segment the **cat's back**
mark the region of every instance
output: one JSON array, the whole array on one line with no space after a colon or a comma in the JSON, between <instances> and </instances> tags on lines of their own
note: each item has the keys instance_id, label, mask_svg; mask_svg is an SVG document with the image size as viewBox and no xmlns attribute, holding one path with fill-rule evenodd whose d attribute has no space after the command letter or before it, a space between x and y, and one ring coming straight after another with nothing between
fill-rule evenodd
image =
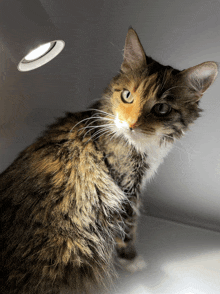
<instances>
[{"instance_id":1,"label":"cat's back","mask_svg":"<svg viewBox=\"0 0 220 294\"><path fill-rule=\"evenodd\" d=\"M17 198L20 186L30 183L34 172L41 169L46 171L48 168L52 173L52 165L55 169L55 163L57 164L56 169L58 168L58 163L63 161L66 162L69 157L70 151L78 150L80 149L80 144L82 147L82 142L77 138L79 133L80 122L89 117L89 112L83 112L79 113L67 113L65 117L59 118L55 123L48 127L40 137L32 144L20 153L14 161L5 171L0 174L0 190L1 202L6 198L13 198L13 193L10 192L13 188L17 186L16 191Z\"/></svg>"},{"instance_id":2,"label":"cat's back","mask_svg":"<svg viewBox=\"0 0 220 294\"><path fill-rule=\"evenodd\" d=\"M19 207L21 206L24 221L26 212L28 217L35 207L45 200L44 207L49 202L55 202L61 199L61 195L67 196L68 192L72 195L76 194L77 185L83 178L88 180L91 175L88 171L96 172L94 164L98 164L101 168L103 158L102 153L97 148L94 141L90 140L91 134L86 134L87 129L84 129L92 115L90 111L76 113L67 113L65 117L58 119L55 123L48 127L44 133L31 145L21 152L15 160L0 176L0 201L3 223L12 223L18 213ZM16 214L12 212L16 210Z\"/></svg>"},{"instance_id":3,"label":"cat's back","mask_svg":"<svg viewBox=\"0 0 220 294\"><path fill-rule=\"evenodd\" d=\"M10 283L9 287L14 288L17 283L22 290L17 293L27 293L41 281L41 289L38 293L47 293L48 289L54 289L54 294L59 287L55 284L70 279L69 283L83 289L88 286L88 282L90 278L94 281L100 277L104 271L106 265L102 264L104 259L109 259L110 247L104 258L103 248L107 246L97 238L97 233L102 240L109 240L107 244L111 244L111 233L108 228L107 222L102 214L103 209L100 203L100 196L104 195L110 180L107 170L103 162L103 156L83 128L92 114L88 111L74 114L68 114L49 127L39 139L23 151L18 157L0 176L1 216L1 226L2 230L1 241L3 256L3 265L5 269L3 274L2 293L16 293L4 289L4 283L9 277ZM67 269L69 274L74 269L74 275L68 278ZM100 219L100 225L96 221L98 215ZM104 203L106 210L110 204ZM86 273L82 279L82 271ZM116 191L118 195L121 191Z\"/></svg>"}]
</instances>

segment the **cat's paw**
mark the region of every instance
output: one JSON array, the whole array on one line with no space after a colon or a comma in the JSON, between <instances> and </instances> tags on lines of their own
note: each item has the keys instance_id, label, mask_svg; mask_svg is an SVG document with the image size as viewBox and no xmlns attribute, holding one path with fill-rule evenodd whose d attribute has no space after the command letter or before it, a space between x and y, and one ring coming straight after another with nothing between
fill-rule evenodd
<instances>
[{"instance_id":1,"label":"cat's paw","mask_svg":"<svg viewBox=\"0 0 220 294\"><path fill-rule=\"evenodd\" d=\"M131 260L121 258L117 258L117 264L122 268L127 271L131 272L132 273L139 271L141 271L147 267L147 264L141 256L138 256Z\"/></svg>"}]
</instances>

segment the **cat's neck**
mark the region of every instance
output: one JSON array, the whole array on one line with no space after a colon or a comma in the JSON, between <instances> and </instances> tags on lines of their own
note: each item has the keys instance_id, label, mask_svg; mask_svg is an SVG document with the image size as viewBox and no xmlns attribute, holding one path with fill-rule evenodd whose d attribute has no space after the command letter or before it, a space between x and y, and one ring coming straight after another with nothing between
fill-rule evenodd
<instances>
[{"instance_id":1,"label":"cat's neck","mask_svg":"<svg viewBox=\"0 0 220 294\"><path fill-rule=\"evenodd\" d=\"M113 178L115 177L117 180L117 174L123 175L124 174L128 174L132 175L132 181L135 177L139 180L140 189L142 189L149 180L151 180L156 173L157 169L171 149L173 144L157 137L151 138L146 139L145 145L141 146L141 151L136 148L132 144L128 143L125 139L113 138L106 136L104 138L100 138L98 143L99 147L105 155L107 161L107 165L110 169L112 173Z\"/></svg>"},{"instance_id":2,"label":"cat's neck","mask_svg":"<svg viewBox=\"0 0 220 294\"><path fill-rule=\"evenodd\" d=\"M133 141L124 137L116 137L112 136L107 133L102 136L100 136L98 140L98 144L105 153L113 152L116 154L123 154L123 156L128 156L128 157L132 154L136 153L137 156L143 156L147 155L147 157L151 157L159 160L166 156L171 149L173 145L173 140L169 141L165 140L158 136L144 137L137 134L138 140Z\"/></svg>"},{"instance_id":3,"label":"cat's neck","mask_svg":"<svg viewBox=\"0 0 220 294\"><path fill-rule=\"evenodd\" d=\"M160 164L163 163L164 159L168 154L171 150L173 146L173 142L168 142L164 140L159 142L155 141L152 141L151 144L148 144L144 147L146 147L146 151L145 151L147 155L146 161L149 167L149 169L142 182L143 186L142 184L143 187L145 183L152 179L156 172Z\"/></svg>"}]
</instances>

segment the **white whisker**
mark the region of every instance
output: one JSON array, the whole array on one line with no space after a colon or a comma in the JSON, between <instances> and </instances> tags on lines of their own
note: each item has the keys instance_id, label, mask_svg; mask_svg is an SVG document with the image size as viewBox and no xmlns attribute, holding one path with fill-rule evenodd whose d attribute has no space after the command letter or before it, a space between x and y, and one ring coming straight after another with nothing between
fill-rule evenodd
<instances>
[{"instance_id":1,"label":"white whisker","mask_svg":"<svg viewBox=\"0 0 220 294\"><path fill-rule=\"evenodd\" d=\"M99 120L100 119L97 119L91 122L87 125L86 126L79 129L78 131L87 129L88 128L92 128L92 127L96 128L104 126L107 126L109 124L101 125L94 125L96 126L92 125L91 127L91 124ZM101 118L100 120L102 120Z\"/></svg>"},{"instance_id":2,"label":"white whisker","mask_svg":"<svg viewBox=\"0 0 220 294\"><path fill-rule=\"evenodd\" d=\"M112 117L116 117L112 114L110 114L102 110L96 109L91 109L93 108L89 109L89 110L96 111L100 112L106 115Z\"/></svg>"},{"instance_id":3,"label":"white whisker","mask_svg":"<svg viewBox=\"0 0 220 294\"><path fill-rule=\"evenodd\" d=\"M110 132L110 130L108 129L102 129L96 132L91 136L87 142L88 142L94 138L96 139L98 139L94 137L100 134L100 136L104 134L106 132Z\"/></svg>"},{"instance_id":4,"label":"white whisker","mask_svg":"<svg viewBox=\"0 0 220 294\"><path fill-rule=\"evenodd\" d=\"M96 140L100 137L104 135L111 135L112 131L108 129L109 130L107 130L102 133L96 138L95 137Z\"/></svg>"},{"instance_id":5,"label":"white whisker","mask_svg":"<svg viewBox=\"0 0 220 294\"><path fill-rule=\"evenodd\" d=\"M116 131L112 131L113 135L110 140L110 141L115 137L116 139L117 135L117 132ZM122 135L118 136L121 137L121 136Z\"/></svg>"},{"instance_id":6,"label":"white whisker","mask_svg":"<svg viewBox=\"0 0 220 294\"><path fill-rule=\"evenodd\" d=\"M101 128L101 129L96 131L91 137L92 138L104 131L109 130L108 128Z\"/></svg>"},{"instance_id":7,"label":"white whisker","mask_svg":"<svg viewBox=\"0 0 220 294\"><path fill-rule=\"evenodd\" d=\"M83 130L88 129L90 128L91 130L94 129L103 127L107 127L110 125L108 124L105 124L101 125L89 125L84 127L78 130L82 130L83 128Z\"/></svg>"},{"instance_id":8,"label":"white whisker","mask_svg":"<svg viewBox=\"0 0 220 294\"><path fill-rule=\"evenodd\" d=\"M87 120L89 120L95 118L92 116L87 118L86 118L80 121L74 125L70 131L71 133L73 129L78 125L83 122Z\"/></svg>"}]
</instances>

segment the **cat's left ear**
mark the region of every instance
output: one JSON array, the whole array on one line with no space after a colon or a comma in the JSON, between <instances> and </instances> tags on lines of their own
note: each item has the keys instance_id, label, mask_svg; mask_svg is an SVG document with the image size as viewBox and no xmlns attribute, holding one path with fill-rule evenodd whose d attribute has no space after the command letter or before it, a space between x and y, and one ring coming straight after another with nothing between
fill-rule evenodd
<instances>
[{"instance_id":1,"label":"cat's left ear","mask_svg":"<svg viewBox=\"0 0 220 294\"><path fill-rule=\"evenodd\" d=\"M215 62L209 61L211 62L205 62L196 66L190 68L185 70L180 73L186 80L189 85L190 86L191 86L201 95L208 89L215 80L217 76L218 72L218 64Z\"/></svg>"},{"instance_id":2,"label":"cat's left ear","mask_svg":"<svg viewBox=\"0 0 220 294\"><path fill-rule=\"evenodd\" d=\"M136 70L146 66L146 56L143 48L136 32L131 28L128 31L125 42L124 55L124 59L122 64L121 67L122 72L127 73L133 70Z\"/></svg>"}]
</instances>

